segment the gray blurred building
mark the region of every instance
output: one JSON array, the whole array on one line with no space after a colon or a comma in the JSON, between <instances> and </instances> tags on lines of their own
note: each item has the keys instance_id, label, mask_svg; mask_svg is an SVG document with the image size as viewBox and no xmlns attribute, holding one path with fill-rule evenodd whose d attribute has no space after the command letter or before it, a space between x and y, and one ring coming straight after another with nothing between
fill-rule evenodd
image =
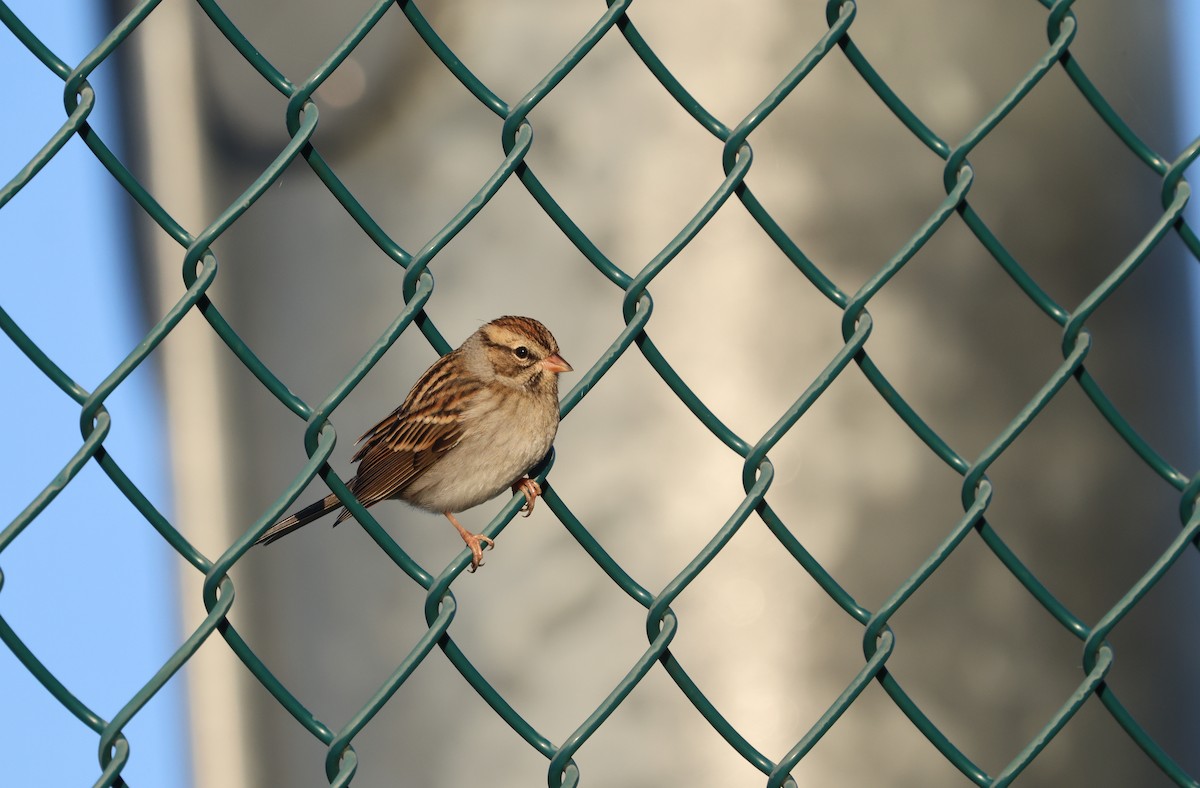
<instances>
[{"instance_id":1,"label":"gray blurred building","mask_svg":"<svg viewBox=\"0 0 1200 788\"><path fill-rule=\"evenodd\" d=\"M755 160L747 183L802 251L845 292L853 293L889 260L944 199L941 161L904 128L836 49L750 138ZM401 268L370 240L301 159L214 246L221 270L209 297L259 357L303 400L319 404L403 308ZM777 475L767 499L802 543L863 607L877 610L962 518L961 477L935 456L851 367L770 454ZM613 262L634 274L663 248L721 183L721 144L673 101L614 29L531 115L535 140L527 161L563 208ZM559 744L585 720L646 649L645 611L609 581L545 506L506 527L482 572L456 581L453 638L506 700L549 740ZM652 285L651 337L690 387L737 434L754 444L841 349L840 312L804 278L733 199ZM875 328L866 350L908 402L967 460L976 458L1061 364L1060 327L1034 307L956 215L869 305ZM656 594L693 558L742 501L741 459L707 432L632 348L562 424L551 482L574 513L638 583ZM841 611L754 516L673 606L681 625L671 650L718 709L759 751L777 762L819 718L862 666L862 625ZM973 534L892 619L898 646L887 667L935 724L984 771L997 775L1080 685L1080 648ZM313 143L382 228L410 253L419 249L466 203L501 161L501 120L456 82L395 7L314 97L321 115ZM1060 601L1091 625L1113 605L1178 533L1178 493L1153 475L1071 383L988 472L996 491L988 521ZM1125 257L1157 218L1159 182L1100 121L1058 67L969 157L976 177L968 199L1002 243L1059 303L1072 310ZM424 633L423 594L352 521L334 530L320 522L235 564L233 623L270 669L319 719L336 730L355 714ZM163 4L132 40L133 157L155 196L194 234L246 189L286 143L286 99L250 67L195 5ZM303 425L243 368L196 313L162 346L181 529L212 558L254 523L304 465ZM595 270L514 178L431 263L436 287L426 311L453 345L494 315L531 314L550 326L578 372L592 365L622 329L621 292ZM952 145L965 137L1047 51L1046 12L1038 3L920 3L863 4L851 30L858 47L910 108ZM355 740L359 786L543 785L548 761L507 727L437 650ZM1180 244L1156 252L1093 320L1088 368L1142 434L1185 473L1196 462L1191 353ZM827 30L822 4L636 4L629 14L643 36L698 101L731 128L775 86ZM187 665L197 786L324 786L324 746L277 704L216 636ZM762 785L766 779L720 739L658 665L575 756L587 786ZM1157 741L1195 775L1196 679L1184 661L1192 629L1174 625L1196 596L1195 570L1170 575L1115 632L1112 687ZM538 82L603 13L603 4L468 1L421 8L454 52L510 106ZM1083 3L1072 53L1108 99L1156 151L1174 151L1162 4ZM793 772L800 785L967 785L874 682ZM1159 785L1165 780L1094 698L1022 776L1022 785ZM369 5L304 2L287 4L223 3L231 20L282 73L301 82L351 30ZM349 478L350 441L398 403L435 352L410 329L336 413L335 470ZM390 502L372 510L411 555L436 574L462 547L444 520ZM180 297L182 250L142 217L143 263L155 315ZM180 563L184 621L199 621L202 578ZM503 504L497 499L462 518L480 530ZM318 480L300 502L327 491Z\"/></svg>"}]
</instances>

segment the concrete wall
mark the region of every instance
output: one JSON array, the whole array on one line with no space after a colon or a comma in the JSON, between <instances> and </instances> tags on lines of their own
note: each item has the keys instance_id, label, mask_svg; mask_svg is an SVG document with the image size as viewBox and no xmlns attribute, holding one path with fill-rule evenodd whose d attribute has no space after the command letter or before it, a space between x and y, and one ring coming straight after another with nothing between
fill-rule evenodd
<instances>
[{"instance_id":1,"label":"concrete wall","mask_svg":"<svg viewBox=\"0 0 1200 788\"><path fill-rule=\"evenodd\" d=\"M797 244L844 291L853 293L894 255L943 199L942 162L908 133L835 50L751 138L756 160L747 182ZM770 455L777 475L767 499L807 548L863 606L876 610L960 520L959 478L906 428L855 368L848 369ZM253 350L306 402L320 402L402 309L401 270L367 238L301 161L214 246L222 270L210 296ZM955 216L869 306L876 326L866 350L907 400L961 456L973 461L1061 363L1060 329L1024 296ZM670 99L614 30L531 116L535 138L527 163L608 257L631 274L646 265L721 182L721 145ZM454 639L507 700L551 741L564 741L645 650L644 615L592 562L544 506L505 529L482 571L455 582ZM754 443L841 348L840 313L805 280L733 199L654 283L651 336L685 380L736 433ZM741 501L740 461L686 411L635 350L628 353L561 426L552 484L592 533L643 586L657 593L701 549ZM888 668L925 712L979 766L994 776L1027 744L1081 681L1080 642L1052 620L974 534L892 620L899 644ZM773 761L793 747L862 666L862 627L831 602L754 517L673 607L682 623L671 650L731 723ZM1072 384L993 467L990 523L1067 607L1093 624L1147 568L1177 531L1178 494L1139 462ZM1057 68L971 156L976 178L969 200L1010 252L1066 309L1073 309L1130 250L1158 216L1158 180L1127 153ZM316 97L322 116L314 143L382 227L407 250L416 251L466 202L501 160L500 121L451 78L395 8ZM318 523L236 564L234 623L273 671L324 723L339 729L424 633L423 595L352 521L335 530ZM285 99L262 81L200 13L162 6L147 26L177 24L179 39L144 35L139 162L155 187L178 190L177 208L196 232L248 185L286 142ZM303 466L302 425L248 374L193 315L165 346L183 528L215 556L252 523ZM514 179L431 264L437 287L427 311L452 344L497 314L531 314L551 327L576 370L586 370L621 330L621 292L596 272ZM1038 4L918 2L864 5L852 29L854 40L897 93L943 138L956 145L1046 51L1045 12ZM437 651L355 741L362 785L527 787L545 781L546 760L507 728ZM1183 269L1178 245L1156 253L1090 323L1096 344L1087 366L1134 425L1185 474L1197 458ZM732 128L824 33L822 4L765 3L634 5L632 20L694 97ZM324 751L214 639L190 669L200 785L323 785ZM723 742L657 666L576 757L588 786L761 785L764 778ZM563 56L603 11L598 4L470 1L421 7L457 54L503 99L513 104ZM1176 655L1194 639L1172 623L1196 584L1174 572L1115 633L1114 688L1160 742L1194 772L1195 680ZM1082 7L1074 54L1108 98L1158 151L1171 150L1162 10L1109 2ZM874 683L794 772L801 784L918 786L967 784ZM1161 777L1094 699L1022 777L1025 785L1154 785ZM263 54L296 82L312 72L368 6L302 1L282 6L229 2L223 7ZM407 332L336 414L338 472L349 477L349 442L394 406L435 355L416 331ZM436 574L462 547L444 520L390 502L373 510L404 548ZM150 240L145 269L163 303L178 297L181 249ZM199 577L182 575L187 615L199 613ZM483 528L502 501L466 513L468 528ZM156 86L148 74L180 66L180 75Z\"/></svg>"}]
</instances>

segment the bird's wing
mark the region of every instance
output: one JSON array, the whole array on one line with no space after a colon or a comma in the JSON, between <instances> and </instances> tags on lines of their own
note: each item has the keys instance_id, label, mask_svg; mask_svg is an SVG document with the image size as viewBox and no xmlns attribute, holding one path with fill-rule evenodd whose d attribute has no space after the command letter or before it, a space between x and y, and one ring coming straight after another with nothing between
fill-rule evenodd
<instances>
[{"instance_id":1,"label":"bird's wing","mask_svg":"<svg viewBox=\"0 0 1200 788\"><path fill-rule=\"evenodd\" d=\"M361 464L349 487L365 507L395 495L422 474L442 455L458 443L462 436L465 411L480 385L477 381L465 379L455 373L457 366L450 361L453 353L437 361L417 382L403 404L359 439L360 447L352 459Z\"/></svg>"}]
</instances>

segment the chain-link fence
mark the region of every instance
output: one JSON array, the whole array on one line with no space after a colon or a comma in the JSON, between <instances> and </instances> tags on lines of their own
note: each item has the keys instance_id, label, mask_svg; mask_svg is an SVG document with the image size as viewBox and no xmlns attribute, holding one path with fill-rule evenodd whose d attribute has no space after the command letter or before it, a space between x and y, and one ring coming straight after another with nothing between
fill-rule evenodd
<instances>
[{"instance_id":1,"label":"chain-link fence","mask_svg":"<svg viewBox=\"0 0 1200 788\"><path fill-rule=\"evenodd\" d=\"M506 101L465 63L415 2L377 1L307 79L295 80L271 63L215 0L198 0L209 25L286 103L286 141L245 189L192 229L173 216L88 122L99 100L87 78L157 14L158 2L139 2L79 65L63 62L1 2L0 17L11 34L64 83L67 120L0 193L2 209L74 138L82 140L140 208L181 249L182 281L173 302L124 361L91 391L77 384L2 310L0 324L8 338L79 408L83 441L59 475L43 489L12 491L29 503L0 535L0 557L86 465L94 462L190 567L206 615L159 670L121 709L106 719L57 677L0 617L0 639L58 702L99 737L99 785L119 785L131 752L124 728L201 648L225 647L300 727L327 749L324 774L330 785L350 785L360 767L355 741L433 661L446 661L511 730L545 759L548 785L577 785L588 776L575 759L600 731L622 724L620 711L647 677L660 672L724 742L771 786L796 785L793 773L875 685L932 746L924 758L943 758L962 779L981 785L1008 785L1083 715L1099 711L1141 751L1138 757L1175 785L1198 785L1190 753L1169 752L1109 681L1115 662L1110 639L1123 622L1191 550L1200 532L1195 503L1200 487L1115 404L1087 365L1094 343L1089 325L1146 261L1171 242L1190 263L1200 260L1200 241L1182 217L1190 192L1183 174L1200 153L1200 138L1171 158L1151 148L1097 87L1071 49L1088 15L1069 2L1031 1L1045 25L1039 54L959 140L946 140L872 64L871 53L856 46L856 24L873 10L845 0L831 0L824 7L825 32L802 48L790 71L734 120L718 118L697 97L704 91L683 83L640 32L632 3L611 0L560 61L516 101ZM354 500L334 468L334 414L401 338L419 333L441 354L462 338L444 334L426 310L436 303L436 260L506 186L518 184L604 281L593 283L599 298L617 294L623 326L593 358L579 358L564 342L564 354L582 374L562 399L563 431L569 431L579 408L619 365L640 356L713 439L739 458L743 498L704 533L705 544L657 590L614 557L602 533L554 486L553 459L540 470L550 511L612 584L644 609L645 650L564 735L552 737L527 716L456 636L456 588L470 559L466 551L438 570L413 559L402 529L387 530ZM104 445L112 424L104 402L138 367L153 358L181 321L198 315L277 405L301 420L308 461L264 511L241 515L235 539L218 554L206 554L144 496ZM314 478L337 493L388 560L423 590L424 632L397 655L388 676L356 711L335 725L313 710L251 643L257 636L230 621L236 608L232 572L266 528L293 507ZM386 329L321 401L303 400L233 325L216 293L220 243L293 167L308 167L380 254L394 262L403 298ZM939 160L945 197L858 287L846 287L844 271L814 261L803 238L747 180L755 170L752 142L759 130L812 75L833 61L847 64L908 134ZM532 165L538 107L563 90L601 42L626 48L682 111L718 144L722 178L651 258L632 268L613 259ZM656 326L650 287L718 217L733 212L753 220L756 230L831 309L810 319L838 324L841 340L764 432L744 435L702 397L650 335ZM400 16L458 84L499 121L502 154L461 209L425 239L403 245L324 154L317 133L323 110L319 89L384 24L398 24ZM937 528L941 536L876 605L865 605L813 550L795 521L767 501L794 480L794 470L781 482L771 452L850 377L865 381L933 457L958 478L962 516ZM796 573L805 573L859 630L862 657L825 710L787 734L791 745L776 752L755 741L671 647L682 627L673 607L744 529L765 526ZM981 545L1077 645L1081 669L1073 690L1063 693L1000 766L986 769L914 694L896 668L896 618L959 552ZM978 177L971 158L1050 76L1063 80L1159 188L1155 219L1111 259L1083 296L1067 304L1010 249L971 199ZM922 252L951 226L963 227L1028 310L1001 319L1056 325L1060 358L977 453L960 449L878 364L871 341L878 330L869 309ZM994 489L989 472L1021 437L1071 392L1074 406L1098 415L1126 453L1171 491L1181 527L1134 574L1100 611L1076 612L992 520ZM505 504L483 531L498 537L523 503L519 496ZM1164 678L1156 700L1163 703L1177 688ZM501 553L471 582L485 583ZM1070 221L1068 207L1046 223Z\"/></svg>"}]
</instances>

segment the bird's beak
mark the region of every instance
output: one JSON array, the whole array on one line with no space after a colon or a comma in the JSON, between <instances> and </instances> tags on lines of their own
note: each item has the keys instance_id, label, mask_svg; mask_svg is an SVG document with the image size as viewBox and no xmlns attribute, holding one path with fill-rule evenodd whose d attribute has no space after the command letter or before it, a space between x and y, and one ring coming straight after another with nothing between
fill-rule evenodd
<instances>
[{"instance_id":1,"label":"bird's beak","mask_svg":"<svg viewBox=\"0 0 1200 788\"><path fill-rule=\"evenodd\" d=\"M555 374L560 373L573 371L573 367L563 358L559 354L555 353L547 357L541 361L541 365L544 370Z\"/></svg>"}]
</instances>

